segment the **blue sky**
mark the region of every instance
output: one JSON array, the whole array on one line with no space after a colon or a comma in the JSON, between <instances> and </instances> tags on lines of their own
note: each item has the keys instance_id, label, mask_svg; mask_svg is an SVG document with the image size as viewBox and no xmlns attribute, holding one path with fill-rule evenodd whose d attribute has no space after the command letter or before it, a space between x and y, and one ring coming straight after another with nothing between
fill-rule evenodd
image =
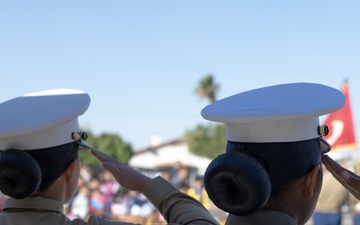
<instances>
[{"instance_id":1,"label":"blue sky","mask_svg":"<svg viewBox=\"0 0 360 225\"><path fill-rule=\"evenodd\" d=\"M80 119L80 124L98 134L103 132L116 133L136 148L148 146L151 135L160 135L164 141L180 137L186 130L193 129L198 123L207 123L199 114L207 102L196 97L194 90L201 78L210 72L221 86L218 97L221 98L254 88L289 82L316 82L339 88L346 77L349 81L355 124L359 132L360 96L360 28L359 1L165 1L121 1L117 0L97 1L85 0L71 1L4 1L0 2L0 102L30 92L54 88L72 88L84 90L90 94L92 101L90 108Z\"/></svg>"}]
</instances>

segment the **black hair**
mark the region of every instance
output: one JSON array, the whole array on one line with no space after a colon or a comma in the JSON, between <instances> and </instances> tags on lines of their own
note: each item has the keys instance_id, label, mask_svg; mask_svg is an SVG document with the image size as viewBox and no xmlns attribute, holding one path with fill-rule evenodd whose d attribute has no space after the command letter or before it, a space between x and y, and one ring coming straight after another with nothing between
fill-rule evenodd
<instances>
[{"instance_id":1,"label":"black hair","mask_svg":"<svg viewBox=\"0 0 360 225\"><path fill-rule=\"evenodd\" d=\"M54 147L36 150L31 150L27 151L14 149L2 151L0 151L0 191L6 195L16 199L20 199L25 198L33 194L37 191L46 191L55 181L59 177L63 174L71 163L78 158L78 144L73 143L66 144Z\"/></svg>"},{"instance_id":2,"label":"black hair","mask_svg":"<svg viewBox=\"0 0 360 225\"><path fill-rule=\"evenodd\" d=\"M30 155L23 151L13 149L9 150L0 152L0 191L4 194L12 197L18 199L24 198L28 196L37 191L40 185L41 181L41 171L39 166L37 163Z\"/></svg>"},{"instance_id":3,"label":"black hair","mask_svg":"<svg viewBox=\"0 0 360 225\"><path fill-rule=\"evenodd\" d=\"M306 175L313 167L321 162L321 152L318 138L304 141L280 143L245 143L227 142L226 153L216 157L209 165L204 176L204 182L205 188L210 198L216 206L225 211L237 215L246 215L254 212L263 207L270 197L276 197L282 193L292 182Z\"/></svg>"}]
</instances>

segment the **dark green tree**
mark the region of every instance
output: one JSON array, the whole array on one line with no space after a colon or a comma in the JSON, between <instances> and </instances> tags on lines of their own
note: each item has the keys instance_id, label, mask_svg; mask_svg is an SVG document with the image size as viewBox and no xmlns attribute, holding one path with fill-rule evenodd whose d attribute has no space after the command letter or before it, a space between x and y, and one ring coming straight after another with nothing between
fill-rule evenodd
<instances>
[{"instance_id":1,"label":"dark green tree","mask_svg":"<svg viewBox=\"0 0 360 225\"><path fill-rule=\"evenodd\" d=\"M198 85L195 90L196 94L201 98L207 98L210 104L216 101L216 96L219 89L220 85L214 82L214 79L212 74L208 74L208 75L201 79Z\"/></svg>"},{"instance_id":2,"label":"dark green tree","mask_svg":"<svg viewBox=\"0 0 360 225\"><path fill-rule=\"evenodd\" d=\"M107 154L124 163L128 163L128 162L132 155L132 148L130 144L124 142L119 136L115 134L111 134L103 133L98 136L94 136L91 131L85 131L88 135L86 142L93 147ZM87 150L83 150L85 151L80 151L80 157L82 165L96 166L100 166L100 162Z\"/></svg>"},{"instance_id":3,"label":"dark green tree","mask_svg":"<svg viewBox=\"0 0 360 225\"><path fill-rule=\"evenodd\" d=\"M188 145L189 151L197 155L211 158L215 158L216 156L225 152L226 142L226 129L224 124L210 124L206 126L204 125L199 125L193 130L187 131L185 134L185 139Z\"/></svg>"},{"instance_id":4,"label":"dark green tree","mask_svg":"<svg viewBox=\"0 0 360 225\"><path fill-rule=\"evenodd\" d=\"M192 130L187 131L184 136L185 139L188 145L189 150L193 153L200 156L205 156L211 158L213 158L220 154L225 152L226 143L225 134L226 133L224 124L216 124L212 123L208 125L197 125L197 127ZM220 85L214 82L213 74L208 74L202 79L200 81L195 91L197 95L201 98L206 98L210 104L216 101L216 96L219 89Z\"/></svg>"}]
</instances>

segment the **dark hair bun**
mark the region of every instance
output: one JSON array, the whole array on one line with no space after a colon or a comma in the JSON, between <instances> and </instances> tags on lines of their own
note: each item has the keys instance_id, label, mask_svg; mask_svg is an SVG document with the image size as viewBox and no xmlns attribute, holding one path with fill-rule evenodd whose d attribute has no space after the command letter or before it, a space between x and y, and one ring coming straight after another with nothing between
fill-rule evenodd
<instances>
[{"instance_id":1,"label":"dark hair bun","mask_svg":"<svg viewBox=\"0 0 360 225\"><path fill-rule=\"evenodd\" d=\"M4 194L16 199L21 199L29 196L38 190L42 179L42 176L40 168L38 164L29 154L24 151L11 149L13 150L0 151L0 191Z\"/></svg>"},{"instance_id":2,"label":"dark hair bun","mask_svg":"<svg viewBox=\"0 0 360 225\"><path fill-rule=\"evenodd\" d=\"M264 206L270 196L272 187L269 175L262 165L254 159L242 153L235 152L237 153L228 153L217 156L209 165L204 176L204 185L209 197L217 207L229 213L236 215L247 215L256 211Z\"/></svg>"}]
</instances>

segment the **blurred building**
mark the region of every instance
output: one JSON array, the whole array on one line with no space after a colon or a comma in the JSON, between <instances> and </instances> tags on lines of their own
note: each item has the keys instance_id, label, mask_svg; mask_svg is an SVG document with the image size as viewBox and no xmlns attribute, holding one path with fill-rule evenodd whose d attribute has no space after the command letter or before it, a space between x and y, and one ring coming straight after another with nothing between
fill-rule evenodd
<instances>
[{"instance_id":1,"label":"blurred building","mask_svg":"<svg viewBox=\"0 0 360 225\"><path fill-rule=\"evenodd\" d=\"M180 167L184 167L188 169L190 178L194 178L198 175L203 175L205 171L211 160L211 159L204 157L198 156L190 152L187 145L185 141L181 138L163 142L161 142L159 138L155 138L157 139L149 146L145 148L136 150L133 156L129 161L129 165L138 168L142 170L157 171L167 171L172 172Z\"/></svg>"}]
</instances>

